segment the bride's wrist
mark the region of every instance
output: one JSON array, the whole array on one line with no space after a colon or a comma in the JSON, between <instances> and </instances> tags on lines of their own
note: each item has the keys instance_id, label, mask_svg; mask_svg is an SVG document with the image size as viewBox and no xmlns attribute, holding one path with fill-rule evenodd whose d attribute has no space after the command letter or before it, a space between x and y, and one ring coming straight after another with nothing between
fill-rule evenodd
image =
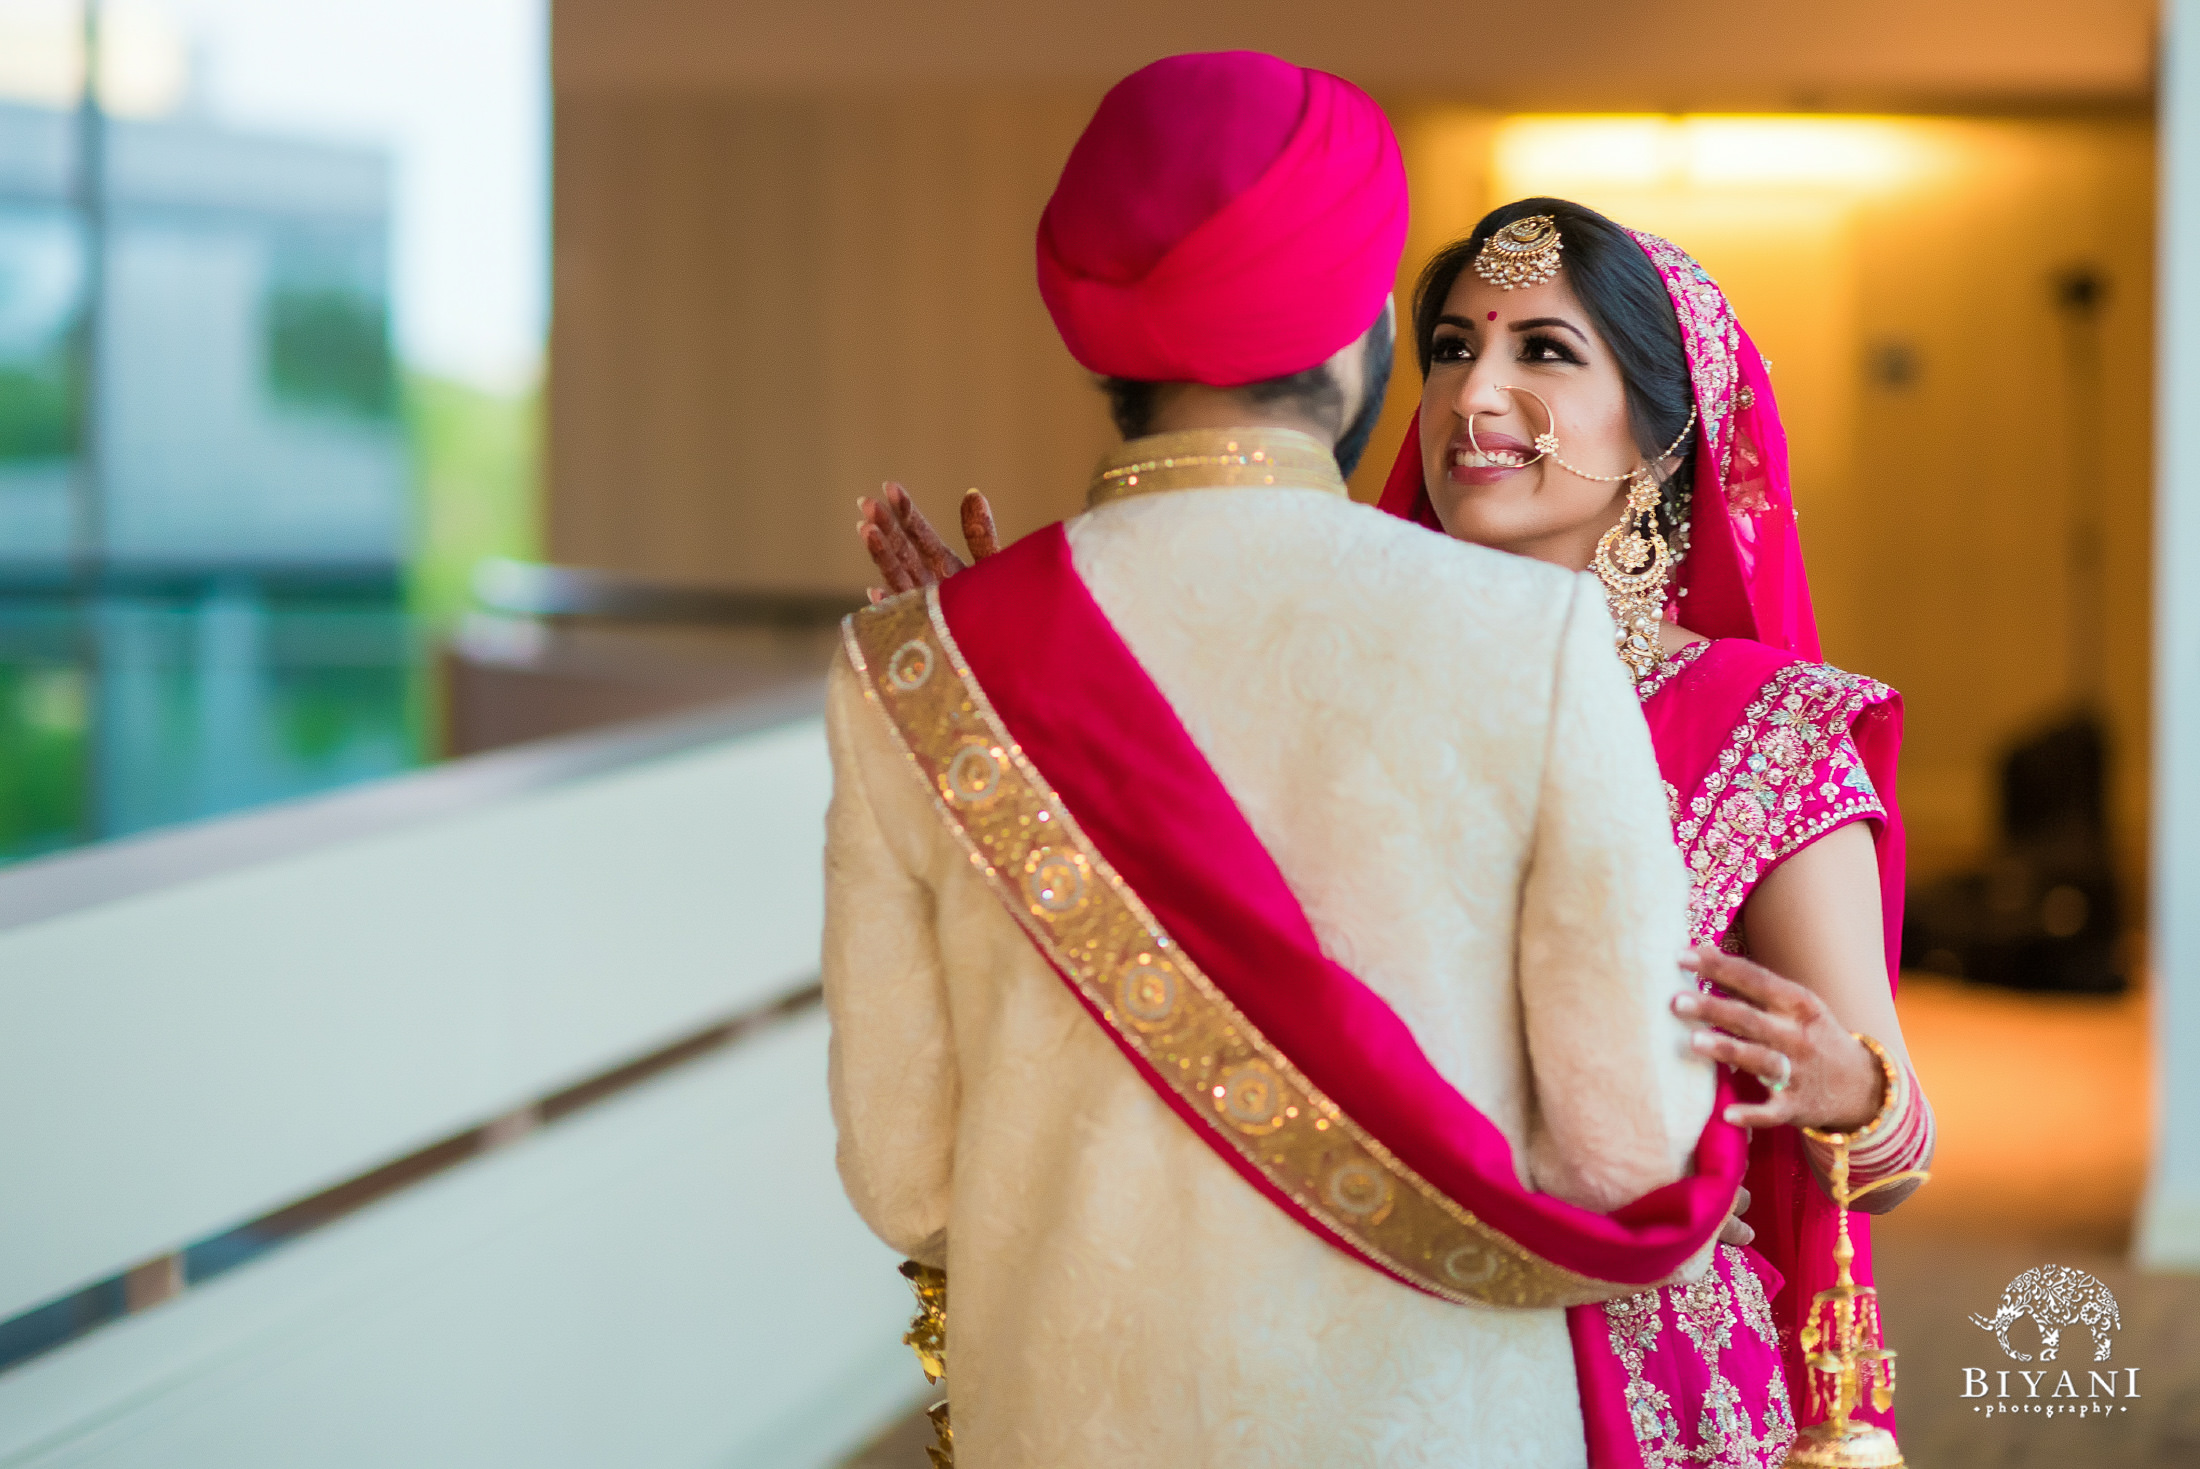
<instances>
[{"instance_id":1,"label":"bride's wrist","mask_svg":"<svg viewBox=\"0 0 2200 1469\"><path fill-rule=\"evenodd\" d=\"M1831 1118L1816 1124L1819 1131L1844 1133L1858 1144L1884 1127L1890 1106L1897 1100L1901 1085L1897 1069L1861 1035L1852 1035L1852 1043L1845 1053L1842 1103Z\"/></svg>"},{"instance_id":2,"label":"bride's wrist","mask_svg":"<svg viewBox=\"0 0 2200 1469\"><path fill-rule=\"evenodd\" d=\"M1877 1113L1862 1125L1846 1132L1852 1187L1918 1167L1931 1154L1935 1132L1931 1109L1918 1085L1913 1070L1891 1057L1883 1045L1860 1033L1855 1037L1872 1059L1881 1079L1881 1100ZM1824 1177L1831 1165L1834 1131L1804 1128L1804 1149L1815 1171Z\"/></svg>"}]
</instances>

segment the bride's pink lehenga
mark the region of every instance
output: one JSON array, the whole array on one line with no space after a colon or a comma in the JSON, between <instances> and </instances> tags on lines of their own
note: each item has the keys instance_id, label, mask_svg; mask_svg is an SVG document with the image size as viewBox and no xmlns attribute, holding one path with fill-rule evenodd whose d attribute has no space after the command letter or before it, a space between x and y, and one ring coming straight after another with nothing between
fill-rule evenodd
<instances>
[{"instance_id":1,"label":"bride's pink lehenga","mask_svg":"<svg viewBox=\"0 0 2200 1469\"><path fill-rule=\"evenodd\" d=\"M1900 696L1883 684L1822 665L1791 498L1785 442L1766 366L1717 285L1686 253L1656 235L1633 234L1669 288L1687 351L1700 422L1688 544L1673 576L1669 617L1710 639L1661 662L1638 685L1691 883L1691 938L1744 953L1739 917L1754 886L1781 861L1849 821L1873 823L1891 987L1898 973L1904 842L1893 790L1901 727ZM1814 1296L1832 1284L1836 1210L1806 1163L1796 1128L1755 1132L1747 1177L1754 1248L1721 1245L1701 1280L1568 1312L1593 1469L1774 1469L1783 1462L1798 1422L1816 1422L1797 1337ZM1417 422L1409 431L1380 503L1385 510L1441 531L1423 483ZM1868 1217L1850 1214L1857 1283L1872 1281ZM1764 1096L1754 1078L1738 1077L1735 1090L1749 1101ZM1855 1416L1893 1426L1866 1402Z\"/></svg>"}]
</instances>

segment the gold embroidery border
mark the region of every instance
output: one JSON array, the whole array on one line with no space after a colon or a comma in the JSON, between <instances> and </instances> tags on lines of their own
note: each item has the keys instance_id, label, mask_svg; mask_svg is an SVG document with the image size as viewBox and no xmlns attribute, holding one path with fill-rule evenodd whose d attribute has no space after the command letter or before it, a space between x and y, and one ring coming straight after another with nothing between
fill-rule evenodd
<instances>
[{"instance_id":1,"label":"gold embroidery border","mask_svg":"<svg viewBox=\"0 0 2200 1469\"><path fill-rule=\"evenodd\" d=\"M1712 639L1689 644L1657 663L1648 675L1637 681L1638 700L1645 704L1676 677L1694 664L1712 644Z\"/></svg>"},{"instance_id":2,"label":"gold embroidery border","mask_svg":"<svg viewBox=\"0 0 2200 1469\"><path fill-rule=\"evenodd\" d=\"M935 586L854 613L842 624L846 654L943 819L1017 922L1116 1035L1142 1058L1219 1138L1297 1205L1362 1254L1428 1293L1456 1303L1548 1310L1634 1294L1646 1286L1598 1281L1538 1257L1441 1193L1352 1120L1241 1014L1182 950L1078 827L1073 817L1007 732L962 659L939 608Z\"/></svg>"}]
</instances>

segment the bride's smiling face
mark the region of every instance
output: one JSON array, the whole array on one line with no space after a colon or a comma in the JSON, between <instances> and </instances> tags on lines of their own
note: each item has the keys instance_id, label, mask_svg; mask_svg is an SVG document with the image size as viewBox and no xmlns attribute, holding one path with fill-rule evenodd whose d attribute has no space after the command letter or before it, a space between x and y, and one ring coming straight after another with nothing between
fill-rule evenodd
<instances>
[{"instance_id":1,"label":"bride's smiling face","mask_svg":"<svg viewBox=\"0 0 2200 1469\"><path fill-rule=\"evenodd\" d=\"M1435 325L1421 403L1420 444L1425 480L1436 515L1452 537L1580 569L1587 566L1599 537L1620 519L1626 485L1587 480L1538 455L1533 441L1555 423L1560 455L1590 474L1623 475L1644 461L1633 436L1622 370L1576 297L1563 267L1550 281L1509 291L1485 282L1470 268L1459 271Z\"/></svg>"}]
</instances>

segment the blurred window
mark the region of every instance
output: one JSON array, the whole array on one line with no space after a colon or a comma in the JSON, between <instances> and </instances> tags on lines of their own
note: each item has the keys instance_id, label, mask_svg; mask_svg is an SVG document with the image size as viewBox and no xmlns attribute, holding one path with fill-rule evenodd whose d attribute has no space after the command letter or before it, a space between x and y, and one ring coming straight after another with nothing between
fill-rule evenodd
<instances>
[{"instance_id":1,"label":"blurred window","mask_svg":"<svg viewBox=\"0 0 2200 1469\"><path fill-rule=\"evenodd\" d=\"M531 554L536 386L546 308L547 83L544 0L0 0L0 861L386 775L431 757L434 698L424 654L477 559Z\"/></svg>"},{"instance_id":2,"label":"blurred window","mask_svg":"<svg viewBox=\"0 0 2200 1469\"><path fill-rule=\"evenodd\" d=\"M76 434L70 380L70 348L82 286L80 248L72 215L54 206L13 205L0 215L0 498L15 488L8 477L49 469L72 458ZM13 540L0 525L0 543L12 550Z\"/></svg>"}]
</instances>

